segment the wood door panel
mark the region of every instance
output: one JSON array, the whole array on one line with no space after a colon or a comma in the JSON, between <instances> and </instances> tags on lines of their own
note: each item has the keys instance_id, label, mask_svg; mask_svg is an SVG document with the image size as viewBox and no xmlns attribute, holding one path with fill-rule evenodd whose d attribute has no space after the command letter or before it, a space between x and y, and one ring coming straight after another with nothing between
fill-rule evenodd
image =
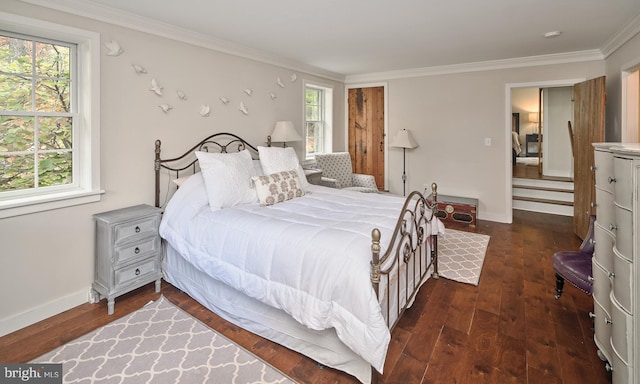
<instances>
[{"instance_id":1,"label":"wood door panel","mask_svg":"<svg viewBox=\"0 0 640 384\"><path fill-rule=\"evenodd\" d=\"M375 177L378 188L384 189L384 87L371 87L349 89L348 96L349 121L348 125L348 147L352 159L353 169L355 173L369 174Z\"/></svg>"},{"instance_id":2,"label":"wood door panel","mask_svg":"<svg viewBox=\"0 0 640 384\"><path fill-rule=\"evenodd\" d=\"M605 83L605 77L601 77L574 84L574 124L573 128L574 134L574 213L573 222L574 232L583 240L588 231L590 214L596 214L596 208L591 206L595 201L595 184L593 168L594 164L594 150L591 143L604 141Z\"/></svg>"}]
</instances>

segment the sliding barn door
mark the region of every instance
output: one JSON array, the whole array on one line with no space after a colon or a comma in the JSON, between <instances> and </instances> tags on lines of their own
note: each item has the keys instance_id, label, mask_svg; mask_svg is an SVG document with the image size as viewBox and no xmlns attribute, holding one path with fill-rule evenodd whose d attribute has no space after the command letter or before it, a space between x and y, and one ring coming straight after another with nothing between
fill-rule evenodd
<instances>
[{"instance_id":1,"label":"sliding barn door","mask_svg":"<svg viewBox=\"0 0 640 384\"><path fill-rule=\"evenodd\" d=\"M384 175L384 160L385 148L384 141L385 137L384 128L384 87L359 88L349 89L348 96L348 145L355 173L369 174L374 176L379 189L383 189L385 184Z\"/></svg>"},{"instance_id":2,"label":"sliding barn door","mask_svg":"<svg viewBox=\"0 0 640 384\"><path fill-rule=\"evenodd\" d=\"M597 213L591 203L595 203L595 176L593 171L594 161L594 150L591 144L604 141L605 86L605 76L574 85L574 122L573 126L574 136L574 209L573 225L574 231L583 240L587 234L589 226L589 215Z\"/></svg>"}]
</instances>

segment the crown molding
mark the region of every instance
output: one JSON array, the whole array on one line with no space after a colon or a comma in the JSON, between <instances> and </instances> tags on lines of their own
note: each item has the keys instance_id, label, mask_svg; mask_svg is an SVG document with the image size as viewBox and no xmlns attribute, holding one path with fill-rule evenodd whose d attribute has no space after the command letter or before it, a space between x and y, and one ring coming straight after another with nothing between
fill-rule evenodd
<instances>
[{"instance_id":1,"label":"crown molding","mask_svg":"<svg viewBox=\"0 0 640 384\"><path fill-rule=\"evenodd\" d=\"M640 31L640 14L638 14L628 23L626 24L604 44L601 50L605 58L609 57L612 54L623 45L637 35Z\"/></svg>"},{"instance_id":2,"label":"crown molding","mask_svg":"<svg viewBox=\"0 0 640 384\"><path fill-rule=\"evenodd\" d=\"M345 83L365 82L428 76L483 71L536 66L560 64L591 61L603 60L604 57L599 50L589 50L585 51L535 56L491 61L469 63L438 66L392 71L381 72L357 75L348 75L345 79Z\"/></svg>"},{"instance_id":3,"label":"crown molding","mask_svg":"<svg viewBox=\"0 0 640 384\"><path fill-rule=\"evenodd\" d=\"M84 0L18 0L23 2L68 13L127 28L216 51L268 64L306 73L339 82L344 82L345 76L340 74L270 54L266 52L244 46L219 39L172 25L118 10L104 5Z\"/></svg>"}]
</instances>

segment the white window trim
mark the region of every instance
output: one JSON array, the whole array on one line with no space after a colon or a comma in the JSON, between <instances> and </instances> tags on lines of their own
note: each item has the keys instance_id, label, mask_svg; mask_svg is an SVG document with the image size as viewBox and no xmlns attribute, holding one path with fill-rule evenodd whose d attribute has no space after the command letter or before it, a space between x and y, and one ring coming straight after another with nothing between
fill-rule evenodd
<instances>
[{"instance_id":1,"label":"white window trim","mask_svg":"<svg viewBox=\"0 0 640 384\"><path fill-rule=\"evenodd\" d=\"M7 31L28 35L45 37L77 44L77 95L81 95L77 99L78 114L77 123L81 134L77 143L78 157L80 164L80 169L77 173L74 167L74 177L79 178L79 187L72 190L26 196L0 201L0 218L4 218L99 201L101 194L105 192L100 189L100 36L97 32L88 31L31 18L0 12L0 22Z\"/></svg>"},{"instance_id":2,"label":"white window trim","mask_svg":"<svg viewBox=\"0 0 640 384\"><path fill-rule=\"evenodd\" d=\"M304 80L303 93L303 100L306 100L306 89L309 88L314 88L324 90L324 114L323 118L325 123L324 130L324 153L330 153L333 149L333 93L334 89L333 85L325 84L320 82ZM303 126L306 127L306 101L303 104ZM314 157L308 158L305 145L304 155L305 153L305 159L303 163L314 162ZM306 128L305 129L305 136L306 134Z\"/></svg>"}]
</instances>

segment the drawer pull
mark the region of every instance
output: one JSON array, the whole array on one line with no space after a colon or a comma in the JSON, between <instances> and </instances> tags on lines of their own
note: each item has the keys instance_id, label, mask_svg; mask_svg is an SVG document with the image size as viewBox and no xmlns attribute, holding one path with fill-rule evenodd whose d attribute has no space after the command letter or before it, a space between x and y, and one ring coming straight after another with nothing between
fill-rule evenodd
<instances>
[{"instance_id":1,"label":"drawer pull","mask_svg":"<svg viewBox=\"0 0 640 384\"><path fill-rule=\"evenodd\" d=\"M594 280L595 279L591 276L588 276L587 278L589 282L593 282Z\"/></svg>"},{"instance_id":2,"label":"drawer pull","mask_svg":"<svg viewBox=\"0 0 640 384\"><path fill-rule=\"evenodd\" d=\"M616 230L617 230L617 226L613 224L611 224L610 223L609 228L611 231Z\"/></svg>"},{"instance_id":3,"label":"drawer pull","mask_svg":"<svg viewBox=\"0 0 640 384\"><path fill-rule=\"evenodd\" d=\"M611 372L613 371L613 367L607 362L605 365L605 368L607 372Z\"/></svg>"},{"instance_id":4,"label":"drawer pull","mask_svg":"<svg viewBox=\"0 0 640 384\"><path fill-rule=\"evenodd\" d=\"M611 177L608 177L608 181L611 185L611 183L615 183L616 181L616 179Z\"/></svg>"},{"instance_id":5,"label":"drawer pull","mask_svg":"<svg viewBox=\"0 0 640 384\"><path fill-rule=\"evenodd\" d=\"M135 227L135 232L138 233L141 231L140 227L138 226Z\"/></svg>"},{"instance_id":6,"label":"drawer pull","mask_svg":"<svg viewBox=\"0 0 640 384\"><path fill-rule=\"evenodd\" d=\"M141 272L139 268L138 267L135 271L135 275L137 276L140 275Z\"/></svg>"},{"instance_id":7,"label":"drawer pull","mask_svg":"<svg viewBox=\"0 0 640 384\"><path fill-rule=\"evenodd\" d=\"M140 249L141 248L137 247L134 249L134 253L136 254L139 254L140 253Z\"/></svg>"},{"instance_id":8,"label":"drawer pull","mask_svg":"<svg viewBox=\"0 0 640 384\"><path fill-rule=\"evenodd\" d=\"M615 278L615 273L613 272L609 272L608 275L608 277L613 278Z\"/></svg>"},{"instance_id":9,"label":"drawer pull","mask_svg":"<svg viewBox=\"0 0 640 384\"><path fill-rule=\"evenodd\" d=\"M590 318L595 318L596 316L594 312L589 312L588 314Z\"/></svg>"},{"instance_id":10,"label":"drawer pull","mask_svg":"<svg viewBox=\"0 0 640 384\"><path fill-rule=\"evenodd\" d=\"M607 324L613 324L612 320L608 318L605 317L604 321L606 325Z\"/></svg>"}]
</instances>

